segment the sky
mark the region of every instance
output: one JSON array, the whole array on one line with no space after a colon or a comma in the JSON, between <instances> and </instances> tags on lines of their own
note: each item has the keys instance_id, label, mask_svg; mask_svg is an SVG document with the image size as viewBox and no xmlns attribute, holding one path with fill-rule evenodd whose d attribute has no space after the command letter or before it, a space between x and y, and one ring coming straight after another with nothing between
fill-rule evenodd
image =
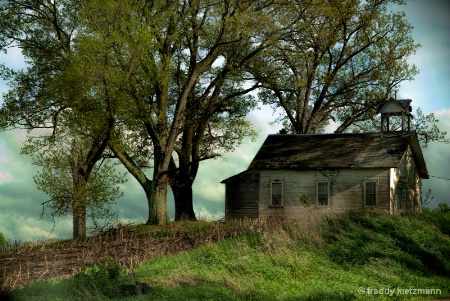
<instances>
[{"instance_id":1,"label":"sky","mask_svg":"<svg viewBox=\"0 0 450 301\"><path fill-rule=\"evenodd\" d=\"M406 11L408 21L414 26L413 37L422 47L408 61L418 66L420 73L413 81L402 83L397 94L398 99L408 98L412 99L413 113L418 106L425 113L433 113L440 120L439 127L450 134L450 20L450 0L408 0L406 6L393 6L391 8ZM70 216L61 218L54 223L47 217L40 219L42 208L41 204L50 198L37 189L32 177L37 174L38 168L32 165L31 158L20 154L22 142L26 135L25 131L15 130L0 133L0 230L7 240L20 242L43 240L53 238L71 238L72 224ZM260 110L250 113L248 117L259 132L258 138L253 142L247 139L235 151L217 159L201 162L199 173L194 185L194 209L199 219L218 219L224 217L224 185L219 182L246 169L268 134L277 133L282 125L269 125L269 121L275 119L272 110L262 106ZM429 207L434 207L442 201L450 205L450 145L441 143L432 142L423 152L431 179L423 181L423 192L431 190L434 197ZM145 196L139 184L129 175L128 182L121 187L124 196L117 201L116 207L121 223L145 223L148 211ZM6 54L0 54L0 63L5 63L8 67L19 69L24 67L24 60L19 51L12 49ZM168 207L170 216L173 217L173 199L169 193ZM5 82L0 81L0 92L4 94L8 89Z\"/></svg>"}]
</instances>

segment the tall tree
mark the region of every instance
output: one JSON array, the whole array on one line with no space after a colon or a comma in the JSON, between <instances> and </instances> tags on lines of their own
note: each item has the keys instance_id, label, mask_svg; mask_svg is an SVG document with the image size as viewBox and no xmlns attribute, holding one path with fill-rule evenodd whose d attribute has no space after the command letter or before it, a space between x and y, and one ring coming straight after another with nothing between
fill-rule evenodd
<instances>
[{"instance_id":1,"label":"tall tree","mask_svg":"<svg viewBox=\"0 0 450 301\"><path fill-rule=\"evenodd\" d=\"M232 47L228 47L222 53L219 60L199 79L187 100L185 113L186 117L181 128L181 133L175 148L176 160L172 160L170 168L170 185L174 194L175 204L175 219L187 218L195 219L193 207L193 193L192 189L201 161L218 156L224 152L230 151L240 144L244 137L255 137L255 133L249 121L245 119L248 112L256 107L255 99L248 94L259 87L244 67L258 54L278 41L279 34L282 30L276 24L275 19L280 11L279 7L270 2L259 2L245 7L230 36L233 40ZM179 71L176 76L183 77L187 75Z\"/></svg>"},{"instance_id":2,"label":"tall tree","mask_svg":"<svg viewBox=\"0 0 450 301\"><path fill-rule=\"evenodd\" d=\"M211 72L212 67L222 58L226 60L228 52L242 50L242 39L249 39L251 30L260 30L257 38L264 36L264 28L255 25L260 18L253 19L270 1L241 1L237 0L213 2L200 0L184 1L155 1L143 3L129 0L120 2L110 1L95 2L86 7L86 14L92 27L92 35L104 36L113 35L117 40L111 47L120 66L124 81L128 84L123 86L124 92L130 96L127 110L118 118L126 124L130 122L134 125L137 119L145 131L145 135L151 139L153 147L153 174L150 180L126 151L126 146L118 142L111 145L112 150L143 187L147 196L149 207L149 224L164 224L168 222L166 199L171 170L171 166L174 162L174 153L183 131L186 136L193 136L185 130L189 127L187 120L195 101L190 102L190 98L208 96L207 90L220 92L218 77L224 74L219 71ZM200 159L192 156L191 149L192 140L188 139L184 142L189 163L182 163L179 167L191 166ZM230 64L224 64L216 68L239 68ZM195 111L192 116L201 117L201 111ZM212 84L204 84L211 74L215 75L209 78ZM212 117L208 115L205 120Z\"/></svg>"},{"instance_id":3,"label":"tall tree","mask_svg":"<svg viewBox=\"0 0 450 301\"><path fill-rule=\"evenodd\" d=\"M75 60L73 47L75 35L84 29L79 15L80 3L67 0L57 1L46 0L42 1L14 0L0 2L0 46L4 49L11 46L20 48L28 64L28 68L14 73L4 69L2 75L9 80L12 88L5 96L0 113L2 128L24 128L30 131L38 129L47 129L53 131L53 137L57 137L62 124L72 129L78 128L83 134L83 147L86 155L73 162L74 189L73 198L73 237L81 239L86 238L86 187L95 165L101 158L110 138L114 125L114 102L109 92L108 79L104 72L101 77L90 71L101 69L101 65L92 65L90 61ZM101 94L102 103L97 102ZM101 87L92 91L93 86Z\"/></svg>"},{"instance_id":4,"label":"tall tree","mask_svg":"<svg viewBox=\"0 0 450 301\"><path fill-rule=\"evenodd\" d=\"M264 90L259 94L264 103L272 105L274 109L279 109L282 113L280 118L291 132L302 134L321 132L331 119L338 124L337 132L342 132L352 124L372 118L380 104L400 82L412 79L417 73L416 67L408 65L406 59L415 52L418 46L411 37L412 28L405 19L405 14L388 12L387 5L392 2L402 4L404 1L375 0L365 1L356 0L329 1L316 0L304 5L290 5L291 9L285 19L286 22L292 22L292 26L284 34L277 46L261 54L259 62L250 69L264 86ZM269 67L262 68L263 64Z\"/></svg>"},{"instance_id":5,"label":"tall tree","mask_svg":"<svg viewBox=\"0 0 450 301\"><path fill-rule=\"evenodd\" d=\"M175 202L175 219L196 219L193 207L193 191L192 187L198 172L201 161L217 157L223 153L232 150L241 143L244 137L255 137L256 133L249 121L245 119L249 111L256 106L255 100L246 93L255 89L259 85L255 85L245 88L238 85L239 79L230 80L231 75L223 74L215 78L216 82L210 83L216 85L213 90L208 85L201 95L193 94L200 91L196 90L189 99L186 108L186 118L181 129L181 134L174 149L176 154L172 160L169 169L170 182Z\"/></svg>"},{"instance_id":6,"label":"tall tree","mask_svg":"<svg viewBox=\"0 0 450 301\"><path fill-rule=\"evenodd\" d=\"M43 203L42 216L47 208L49 216L53 219L70 214L86 216L92 220L94 227L100 228L103 221L103 227L114 221L115 214L111 207L122 194L119 190L119 185L125 182L124 175L119 175L115 170L114 165L106 161L95 165L91 176L85 186L81 185L78 172L80 163L84 161L87 154L86 140L79 136L73 134L57 139L52 135L35 139L29 137L21 152L33 156L33 163L43 169L33 178L38 188L50 196L50 200ZM81 199L76 194L83 194L81 198L87 201L85 206L75 201Z\"/></svg>"}]
</instances>

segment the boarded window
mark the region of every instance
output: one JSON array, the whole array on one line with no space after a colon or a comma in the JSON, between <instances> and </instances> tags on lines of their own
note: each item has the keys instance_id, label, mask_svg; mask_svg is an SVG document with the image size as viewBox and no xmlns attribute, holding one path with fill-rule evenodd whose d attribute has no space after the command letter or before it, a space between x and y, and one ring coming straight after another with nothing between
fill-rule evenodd
<instances>
[{"instance_id":1,"label":"boarded window","mask_svg":"<svg viewBox=\"0 0 450 301\"><path fill-rule=\"evenodd\" d=\"M368 206L374 206L376 205L377 191L377 186L375 181L366 181L365 184L365 205Z\"/></svg>"},{"instance_id":2,"label":"boarded window","mask_svg":"<svg viewBox=\"0 0 450 301\"><path fill-rule=\"evenodd\" d=\"M280 182L272 182L271 193L272 196L271 197L272 206L281 206L282 204L282 198L283 184Z\"/></svg>"},{"instance_id":3,"label":"boarded window","mask_svg":"<svg viewBox=\"0 0 450 301\"><path fill-rule=\"evenodd\" d=\"M319 206L328 206L329 204L329 182L327 181L318 181L317 184L317 201Z\"/></svg>"},{"instance_id":4,"label":"boarded window","mask_svg":"<svg viewBox=\"0 0 450 301\"><path fill-rule=\"evenodd\" d=\"M409 199L408 194L408 190L404 184L400 184L397 191L399 203L397 207L399 209L411 209L412 207L412 203Z\"/></svg>"}]
</instances>

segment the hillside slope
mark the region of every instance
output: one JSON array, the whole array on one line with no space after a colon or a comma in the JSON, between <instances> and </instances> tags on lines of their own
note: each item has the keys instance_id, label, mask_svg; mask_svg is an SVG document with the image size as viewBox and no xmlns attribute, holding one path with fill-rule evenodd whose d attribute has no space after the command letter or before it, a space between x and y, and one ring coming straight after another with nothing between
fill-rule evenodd
<instances>
[{"instance_id":1,"label":"hillside slope","mask_svg":"<svg viewBox=\"0 0 450 301\"><path fill-rule=\"evenodd\" d=\"M105 263L91 266L70 280L38 282L12 292L7 296L16 300L137 300L427 300L450 298L450 214L434 212L414 215L393 216L381 213L353 212L339 215L321 216L311 214L287 221L267 221L261 226L248 227L244 234L221 242L209 243L171 255L160 255L152 258L132 270L121 270L112 259L106 259Z\"/></svg>"}]
</instances>

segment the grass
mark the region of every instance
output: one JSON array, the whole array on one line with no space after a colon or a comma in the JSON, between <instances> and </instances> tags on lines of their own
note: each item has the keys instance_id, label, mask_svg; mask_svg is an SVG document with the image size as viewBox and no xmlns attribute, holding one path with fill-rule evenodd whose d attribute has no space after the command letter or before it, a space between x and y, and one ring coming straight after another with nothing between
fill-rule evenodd
<instances>
[{"instance_id":1,"label":"grass","mask_svg":"<svg viewBox=\"0 0 450 301\"><path fill-rule=\"evenodd\" d=\"M38 282L13 291L8 296L14 300L219 300L426 300L450 297L450 214L433 212L416 215L393 216L381 213L355 212L346 214L323 216L306 216L298 220L268 222L262 227L249 227L248 231L238 237L220 242L207 244L172 255L159 255L132 270L120 269L111 259L106 258L105 262L86 269L72 279L58 282L50 281ZM215 228L207 223L195 226L187 223L175 225L161 231L156 235L172 235L178 230L194 234L211 231ZM124 288L137 284L143 283L147 287L146 294L136 294ZM414 289L439 289L440 291L421 292L414 294Z\"/></svg>"}]
</instances>

